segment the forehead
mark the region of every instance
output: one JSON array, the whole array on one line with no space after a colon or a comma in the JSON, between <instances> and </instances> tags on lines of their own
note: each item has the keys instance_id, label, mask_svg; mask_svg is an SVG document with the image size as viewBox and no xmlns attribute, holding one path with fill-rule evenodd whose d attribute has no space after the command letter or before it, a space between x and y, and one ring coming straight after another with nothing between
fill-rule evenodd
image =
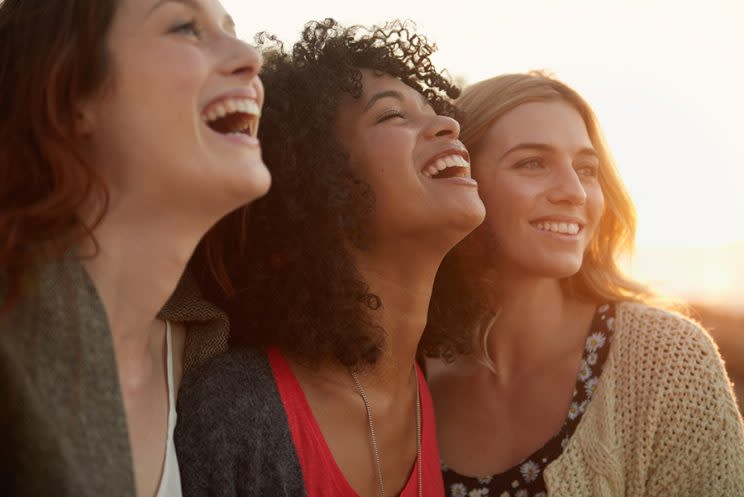
<instances>
[{"instance_id":1,"label":"forehead","mask_svg":"<svg viewBox=\"0 0 744 497\"><path fill-rule=\"evenodd\" d=\"M360 97L355 99L347 93L343 94L340 100L339 113L348 113L349 110L353 113L360 113L364 111L370 101L374 96L384 92L396 92L407 100L411 99L417 102L425 100L424 96L420 93L402 82L401 80L386 73L382 73L369 69L360 69L361 76L362 90Z\"/></svg>"},{"instance_id":2,"label":"forehead","mask_svg":"<svg viewBox=\"0 0 744 497\"><path fill-rule=\"evenodd\" d=\"M386 73L381 73L368 69L361 69L362 81L362 99L368 98L373 95L381 91L386 91L392 89L400 92L405 95L417 98L421 98L421 94L412 88L403 83L401 80Z\"/></svg>"},{"instance_id":3,"label":"forehead","mask_svg":"<svg viewBox=\"0 0 744 497\"><path fill-rule=\"evenodd\" d=\"M522 143L539 143L552 145L558 148L576 149L592 147L585 123L577 110L569 104L560 100L553 101L524 103L507 112L491 125L485 137L488 148L508 149Z\"/></svg>"},{"instance_id":4,"label":"forehead","mask_svg":"<svg viewBox=\"0 0 744 497\"><path fill-rule=\"evenodd\" d=\"M120 13L126 15L139 16L140 19L133 19L141 21L141 19L160 9L171 7L174 5L179 5L198 10L218 19L229 18L229 17L219 0L120 0L118 9Z\"/></svg>"}]
</instances>

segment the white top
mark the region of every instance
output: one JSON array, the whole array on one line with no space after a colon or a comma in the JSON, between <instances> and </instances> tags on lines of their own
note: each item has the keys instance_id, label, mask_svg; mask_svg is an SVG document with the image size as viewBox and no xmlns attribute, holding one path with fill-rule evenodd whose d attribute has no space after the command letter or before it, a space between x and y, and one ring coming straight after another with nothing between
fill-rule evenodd
<instances>
[{"instance_id":1,"label":"white top","mask_svg":"<svg viewBox=\"0 0 744 497\"><path fill-rule=\"evenodd\" d=\"M165 457L161 479L156 497L182 497L182 492L179 467L173 437L177 419L175 400L173 372L173 356L172 331L170 322L166 320L167 377L168 391L168 406L169 406L167 427L168 431Z\"/></svg>"}]
</instances>

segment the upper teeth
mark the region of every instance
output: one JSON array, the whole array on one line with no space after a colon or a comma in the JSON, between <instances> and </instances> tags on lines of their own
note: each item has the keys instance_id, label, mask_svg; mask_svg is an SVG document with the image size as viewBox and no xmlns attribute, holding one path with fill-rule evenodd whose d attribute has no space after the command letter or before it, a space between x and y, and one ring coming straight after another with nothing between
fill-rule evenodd
<instances>
[{"instance_id":1,"label":"upper teeth","mask_svg":"<svg viewBox=\"0 0 744 497\"><path fill-rule=\"evenodd\" d=\"M207 122L213 121L223 117L230 113L239 112L245 113L257 117L261 116L261 110L256 101L251 99L243 98L228 98L220 101L208 107L202 115L202 119Z\"/></svg>"},{"instance_id":2,"label":"upper teeth","mask_svg":"<svg viewBox=\"0 0 744 497\"><path fill-rule=\"evenodd\" d=\"M461 155L453 154L438 159L433 163L426 166L421 172L426 176L431 177L437 174L441 171L449 167L462 167L469 168L469 164Z\"/></svg>"},{"instance_id":3,"label":"upper teeth","mask_svg":"<svg viewBox=\"0 0 744 497\"><path fill-rule=\"evenodd\" d=\"M580 228L579 224L575 223L555 222L539 222L534 224L537 228L541 230L573 235L578 233Z\"/></svg>"}]
</instances>

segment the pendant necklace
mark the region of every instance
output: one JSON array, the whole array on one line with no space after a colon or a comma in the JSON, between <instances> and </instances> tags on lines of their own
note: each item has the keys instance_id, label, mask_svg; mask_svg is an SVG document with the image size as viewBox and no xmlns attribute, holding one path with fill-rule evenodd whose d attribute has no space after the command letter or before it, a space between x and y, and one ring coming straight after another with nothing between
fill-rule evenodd
<instances>
[{"instance_id":1,"label":"pendant necklace","mask_svg":"<svg viewBox=\"0 0 744 497\"><path fill-rule=\"evenodd\" d=\"M375 463L380 497L385 497L384 485L383 481L381 461L377 444L373 419L372 414L371 405L365 391L362 386L355 371L351 371L351 375L355 383L356 388L363 401L366 411L368 421L371 446ZM421 410L418 379L416 373L416 369L414 366L414 379L416 387L416 465L418 489L418 497L423 497L422 471L421 428Z\"/></svg>"}]
</instances>

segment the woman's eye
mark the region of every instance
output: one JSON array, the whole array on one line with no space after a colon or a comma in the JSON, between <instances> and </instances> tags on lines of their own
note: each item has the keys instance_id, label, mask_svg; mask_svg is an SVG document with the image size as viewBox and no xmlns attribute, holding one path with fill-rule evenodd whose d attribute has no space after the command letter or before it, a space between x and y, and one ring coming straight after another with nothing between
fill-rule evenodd
<instances>
[{"instance_id":1,"label":"woman's eye","mask_svg":"<svg viewBox=\"0 0 744 497\"><path fill-rule=\"evenodd\" d=\"M188 36L199 37L201 32L201 31L196 21L191 21L178 25L171 30L172 34L173 33L183 34Z\"/></svg>"},{"instance_id":2,"label":"woman's eye","mask_svg":"<svg viewBox=\"0 0 744 497\"><path fill-rule=\"evenodd\" d=\"M540 169L544 167L543 161L536 159L528 159L515 164L515 168L521 169L532 170L536 170Z\"/></svg>"},{"instance_id":3,"label":"woman's eye","mask_svg":"<svg viewBox=\"0 0 744 497\"><path fill-rule=\"evenodd\" d=\"M598 166L591 164L593 165L582 165L576 168L577 172L580 176L590 177L596 177L598 174Z\"/></svg>"},{"instance_id":4,"label":"woman's eye","mask_svg":"<svg viewBox=\"0 0 744 497\"><path fill-rule=\"evenodd\" d=\"M377 121L377 123L381 123L388 120L395 118L404 118L406 117L404 113L398 110L394 110L384 113Z\"/></svg>"}]
</instances>

